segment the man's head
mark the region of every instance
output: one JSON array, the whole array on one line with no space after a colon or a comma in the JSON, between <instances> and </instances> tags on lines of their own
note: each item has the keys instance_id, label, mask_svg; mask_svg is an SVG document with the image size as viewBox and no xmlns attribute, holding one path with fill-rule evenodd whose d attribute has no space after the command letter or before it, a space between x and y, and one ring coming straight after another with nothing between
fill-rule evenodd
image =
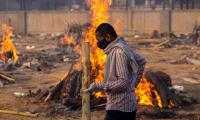
<instances>
[{"instance_id":1,"label":"man's head","mask_svg":"<svg viewBox=\"0 0 200 120\"><path fill-rule=\"evenodd\" d=\"M95 32L97 41L97 46L102 49L105 49L111 42L115 40L118 36L116 33L116 32L112 26L113 25L111 25L107 23L103 23L101 24L97 27L97 28Z\"/></svg>"}]
</instances>

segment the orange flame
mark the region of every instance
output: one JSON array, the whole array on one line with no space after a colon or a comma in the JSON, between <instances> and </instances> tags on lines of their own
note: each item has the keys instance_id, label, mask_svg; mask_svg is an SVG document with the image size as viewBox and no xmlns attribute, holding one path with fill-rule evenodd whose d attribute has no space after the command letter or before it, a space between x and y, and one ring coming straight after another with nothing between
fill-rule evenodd
<instances>
[{"instance_id":1,"label":"orange flame","mask_svg":"<svg viewBox=\"0 0 200 120\"><path fill-rule=\"evenodd\" d=\"M153 106L153 101L152 103L153 99L152 101L151 89L153 85L144 78L143 78L136 89L135 90L136 93L138 97L137 100L138 100L138 104L143 105L148 105Z\"/></svg>"},{"instance_id":2,"label":"orange flame","mask_svg":"<svg viewBox=\"0 0 200 120\"><path fill-rule=\"evenodd\" d=\"M64 39L59 42L59 45L63 46L68 45L73 46L71 45L75 45L75 42L73 38L71 37L65 37Z\"/></svg>"},{"instance_id":3,"label":"orange flame","mask_svg":"<svg viewBox=\"0 0 200 120\"><path fill-rule=\"evenodd\" d=\"M93 74L95 82L100 82L104 80L103 78L104 72L104 67L103 69L105 62L105 57L106 57L102 50L98 49L96 45L97 39L96 41L95 31L98 26L102 23L104 23L108 21L108 16L109 0L91 0L89 1L88 1L90 6L92 18L91 19L91 26L87 32L85 37L85 41L90 42L90 47L91 51L90 56L91 67ZM105 96L102 94L104 93L98 92L94 94L97 97L101 97Z\"/></svg>"},{"instance_id":4,"label":"orange flame","mask_svg":"<svg viewBox=\"0 0 200 120\"><path fill-rule=\"evenodd\" d=\"M137 98L139 105L144 105L156 107L155 106L154 102L153 104L152 94L154 94L156 98L155 98L158 105L158 107L163 108L163 107L162 103L161 98L158 92L153 84L147 81L147 79L143 77L137 88L136 87L135 91L137 95ZM168 106L170 108L174 107L174 105L172 101L170 99L169 103L170 102Z\"/></svg>"},{"instance_id":5,"label":"orange flame","mask_svg":"<svg viewBox=\"0 0 200 120\"><path fill-rule=\"evenodd\" d=\"M2 44L2 49L1 47L2 51L1 58L4 62L7 62L6 54L7 52L11 52L13 54L13 58L12 59L16 62L18 59L19 58L16 52L16 49L11 40L12 31L12 27L9 26L5 24L4 25L3 23L2 28L4 32Z\"/></svg>"}]
</instances>

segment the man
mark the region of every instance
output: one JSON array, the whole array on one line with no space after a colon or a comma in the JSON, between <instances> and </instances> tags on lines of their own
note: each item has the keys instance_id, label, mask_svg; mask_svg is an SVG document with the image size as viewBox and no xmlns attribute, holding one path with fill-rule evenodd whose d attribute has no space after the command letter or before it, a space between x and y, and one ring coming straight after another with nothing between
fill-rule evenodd
<instances>
[{"instance_id":1,"label":"man","mask_svg":"<svg viewBox=\"0 0 200 120\"><path fill-rule=\"evenodd\" d=\"M134 90L134 89L138 84L142 76L144 70L145 60L144 58L143 58L132 50L130 46L126 43L122 37L118 37L114 29L111 25L107 23L102 23L96 30L97 45L101 50L102 48L104 52L107 56L106 58L104 82L96 83L95 82L90 85L88 89L84 90L84 92L92 92L96 90L104 90L106 94L107 99L105 120L135 120L136 118L136 110L137 106L136 97Z\"/></svg>"}]
</instances>

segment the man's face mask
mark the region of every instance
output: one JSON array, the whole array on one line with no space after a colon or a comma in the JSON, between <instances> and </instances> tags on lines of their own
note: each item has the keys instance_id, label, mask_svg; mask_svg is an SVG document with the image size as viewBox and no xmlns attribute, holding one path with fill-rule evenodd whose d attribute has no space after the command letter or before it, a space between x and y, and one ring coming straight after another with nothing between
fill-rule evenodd
<instances>
[{"instance_id":1,"label":"man's face mask","mask_svg":"<svg viewBox=\"0 0 200 120\"><path fill-rule=\"evenodd\" d=\"M105 39L102 40L98 42L97 41L97 45L100 49L104 49L111 43Z\"/></svg>"}]
</instances>

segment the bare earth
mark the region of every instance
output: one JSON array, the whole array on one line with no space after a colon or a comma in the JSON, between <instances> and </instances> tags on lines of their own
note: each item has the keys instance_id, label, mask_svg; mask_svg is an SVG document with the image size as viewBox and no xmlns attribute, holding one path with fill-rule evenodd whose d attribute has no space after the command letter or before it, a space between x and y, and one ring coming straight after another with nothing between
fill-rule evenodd
<instances>
[{"instance_id":1,"label":"bare earth","mask_svg":"<svg viewBox=\"0 0 200 120\"><path fill-rule=\"evenodd\" d=\"M81 120L81 111L68 111L64 113L53 115L47 115L43 113L49 108L50 104L49 103L43 104L45 103L37 104L32 104L25 100L20 98L16 98L13 94L15 92L26 92L30 89L34 91L40 88L43 89L51 85L55 85L65 73L69 68L69 62L64 62L60 64L57 64L55 68L50 70L40 71L35 71L27 69L17 69L16 71L8 72L4 72L11 74L13 78L15 78L17 82L15 84L7 85L0 89L0 109L35 112L40 113L40 116L36 118L25 117L14 115L0 114L0 120ZM146 58L148 62L146 70L158 70L163 71L169 74L172 78L173 85L179 85L184 86L184 91L196 98L199 103L200 101L200 78L197 80L185 80L181 78L191 78L195 75L200 75L200 67L195 65L187 64L169 64L168 61L172 60L176 60L180 58L185 55L191 54L200 51L200 48L193 46L188 46L184 47L178 46L173 48L157 49L153 49L149 47L140 47L135 44L140 41L138 41L134 41L130 43L136 46L136 50ZM138 110L138 114L137 118L142 120L159 119L169 119L173 120L175 119L196 120L200 120L200 103L180 108L172 109L170 110L175 111L175 115L170 114L164 117L153 117L157 115L149 114L142 114L145 110L145 107L140 106ZM16 43L17 51L24 54L36 54L43 50L49 51L56 48L56 41L48 39L39 39L39 37L28 37L16 40L15 43ZM105 111L92 111L92 120L103 120ZM35 49L30 50L26 49L26 45L34 45ZM150 113L155 110L152 108L147 108L147 111ZM131 42L132 37L127 39Z\"/></svg>"}]
</instances>

